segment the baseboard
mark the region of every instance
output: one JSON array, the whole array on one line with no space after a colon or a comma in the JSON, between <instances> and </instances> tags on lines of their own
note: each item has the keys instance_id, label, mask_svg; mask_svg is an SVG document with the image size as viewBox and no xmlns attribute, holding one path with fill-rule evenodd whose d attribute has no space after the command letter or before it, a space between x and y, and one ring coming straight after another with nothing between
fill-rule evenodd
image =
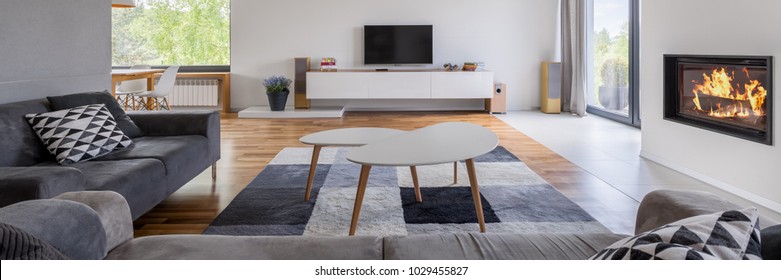
<instances>
[{"instance_id":1,"label":"baseboard","mask_svg":"<svg viewBox=\"0 0 781 280\"><path fill-rule=\"evenodd\" d=\"M758 204L771 210L778 213L781 213L781 204L729 184L678 164L653 154L641 150L640 155L641 157L652 161L677 171L694 178L711 185L717 188L742 198Z\"/></svg>"},{"instance_id":2,"label":"baseboard","mask_svg":"<svg viewBox=\"0 0 781 280\"><path fill-rule=\"evenodd\" d=\"M391 112L396 111L400 112L405 111L483 111L486 109L483 107L417 107L413 108L405 107L346 107L345 110L355 112L370 112L374 111L379 112Z\"/></svg>"},{"instance_id":3,"label":"baseboard","mask_svg":"<svg viewBox=\"0 0 781 280\"><path fill-rule=\"evenodd\" d=\"M394 107L344 107L344 111L347 112L351 111L354 112L370 112L374 111L379 112L385 112L424 111L484 111L484 107L422 107L416 108ZM231 112L240 112L244 110L252 108L258 111L262 106L256 106L258 107L235 108L231 108ZM341 107L343 106L314 106L311 108L330 108ZM293 107L286 107L285 111L292 111L297 110Z\"/></svg>"},{"instance_id":4,"label":"baseboard","mask_svg":"<svg viewBox=\"0 0 781 280\"><path fill-rule=\"evenodd\" d=\"M267 119L290 118L341 118L345 110L343 107L320 107L308 109L297 109L287 108L283 111L270 111L269 106L260 106L256 107L252 107L242 110L238 114L238 118L258 118Z\"/></svg>"}]
</instances>

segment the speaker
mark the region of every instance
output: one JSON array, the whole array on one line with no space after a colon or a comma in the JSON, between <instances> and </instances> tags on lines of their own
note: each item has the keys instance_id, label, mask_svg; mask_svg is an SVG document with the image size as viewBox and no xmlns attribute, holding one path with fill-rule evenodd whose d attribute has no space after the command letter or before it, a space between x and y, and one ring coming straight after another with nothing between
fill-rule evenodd
<instances>
[{"instance_id":1,"label":"speaker","mask_svg":"<svg viewBox=\"0 0 781 280\"><path fill-rule=\"evenodd\" d=\"M492 98L488 99L485 99L485 110L493 114L506 113L506 86L504 83L496 82L494 84Z\"/></svg>"},{"instance_id":2,"label":"speaker","mask_svg":"<svg viewBox=\"0 0 781 280\"><path fill-rule=\"evenodd\" d=\"M294 76L294 105L296 109L310 109L310 102L307 97L306 90L306 73L311 70L310 58L306 57L302 58L294 58L295 65Z\"/></svg>"},{"instance_id":3,"label":"speaker","mask_svg":"<svg viewBox=\"0 0 781 280\"><path fill-rule=\"evenodd\" d=\"M561 113L561 63L557 62L542 62L541 81L541 111L545 113Z\"/></svg>"}]
</instances>

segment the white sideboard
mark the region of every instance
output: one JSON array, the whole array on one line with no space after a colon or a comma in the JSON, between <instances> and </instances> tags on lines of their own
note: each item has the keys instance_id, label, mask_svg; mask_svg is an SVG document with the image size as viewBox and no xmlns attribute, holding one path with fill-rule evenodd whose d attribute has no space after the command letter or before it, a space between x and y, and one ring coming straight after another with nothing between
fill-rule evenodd
<instances>
[{"instance_id":1,"label":"white sideboard","mask_svg":"<svg viewBox=\"0 0 781 280\"><path fill-rule=\"evenodd\" d=\"M340 70L336 72L329 72L311 71L306 74L308 99L483 99L492 97L493 89L493 72L485 71L420 71L416 70L406 71Z\"/></svg>"}]
</instances>

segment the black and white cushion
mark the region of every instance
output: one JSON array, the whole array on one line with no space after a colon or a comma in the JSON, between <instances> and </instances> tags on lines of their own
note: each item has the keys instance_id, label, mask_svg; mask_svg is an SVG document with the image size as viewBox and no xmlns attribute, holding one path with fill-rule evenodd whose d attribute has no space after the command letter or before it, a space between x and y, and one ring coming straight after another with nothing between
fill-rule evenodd
<instances>
[{"instance_id":1,"label":"black and white cushion","mask_svg":"<svg viewBox=\"0 0 781 280\"><path fill-rule=\"evenodd\" d=\"M106 91L102 92L91 92L72 94L57 96L50 96L46 97L54 111L67 109L82 106L96 104L104 104L116 122L119 129L131 139L142 136L143 132L141 130L132 120L121 107L116 98Z\"/></svg>"},{"instance_id":2,"label":"black and white cushion","mask_svg":"<svg viewBox=\"0 0 781 280\"><path fill-rule=\"evenodd\" d=\"M660 260L691 260L715 259L728 260L761 259L758 219L759 215L755 207L742 210L733 210L698 216L683 219L647 232L623 239L609 246L590 258L600 260Z\"/></svg>"},{"instance_id":3,"label":"black and white cushion","mask_svg":"<svg viewBox=\"0 0 781 280\"><path fill-rule=\"evenodd\" d=\"M103 156L116 149L126 148L132 145L132 141L117 127L117 123L103 104L93 104L62 110L37 114L29 114L25 116L28 122L47 148L56 158L60 164L65 165L85 161Z\"/></svg>"}]
</instances>

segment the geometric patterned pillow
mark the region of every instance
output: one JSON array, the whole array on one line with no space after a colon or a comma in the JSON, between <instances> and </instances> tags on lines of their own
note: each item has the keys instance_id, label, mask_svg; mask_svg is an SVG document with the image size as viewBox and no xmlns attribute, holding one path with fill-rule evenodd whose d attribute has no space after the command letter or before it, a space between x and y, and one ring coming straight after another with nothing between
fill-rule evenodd
<instances>
[{"instance_id":1,"label":"geometric patterned pillow","mask_svg":"<svg viewBox=\"0 0 781 280\"><path fill-rule=\"evenodd\" d=\"M54 155L60 164L65 165L85 161L103 156L117 149L122 149L132 145L132 141L118 128L115 120L103 104L93 104L62 110L37 114L29 114L25 116L28 122L47 148L50 153Z\"/></svg>"},{"instance_id":2,"label":"geometric patterned pillow","mask_svg":"<svg viewBox=\"0 0 781 280\"><path fill-rule=\"evenodd\" d=\"M691 217L677 221L647 232L623 239L609 246L590 258L594 260L700 260L706 259L735 260L761 259L759 230L758 221L759 213L755 207L742 210L733 210Z\"/></svg>"}]
</instances>

